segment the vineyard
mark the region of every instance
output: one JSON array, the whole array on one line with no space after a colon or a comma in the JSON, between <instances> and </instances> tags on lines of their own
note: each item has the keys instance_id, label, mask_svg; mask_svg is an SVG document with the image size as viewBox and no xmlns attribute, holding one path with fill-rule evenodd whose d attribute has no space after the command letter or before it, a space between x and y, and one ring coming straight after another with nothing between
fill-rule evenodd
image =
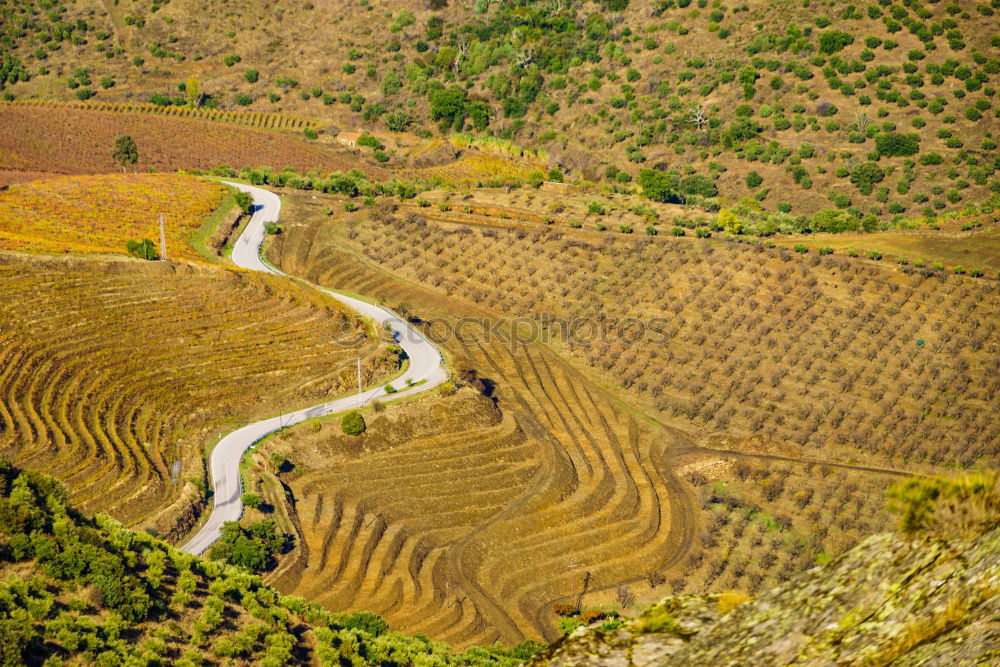
<instances>
[{"instance_id":1,"label":"vineyard","mask_svg":"<svg viewBox=\"0 0 1000 667\"><path fill-rule=\"evenodd\" d=\"M796 463L812 452L792 443L776 448L789 462L771 464L776 447L702 440L696 426L652 428L594 382L595 371L578 368L552 347L538 342L439 338L446 351L494 384L500 414L483 423L490 409L469 410L469 398L425 399L401 417L394 407L359 447L344 443L335 428L299 429L269 445L291 459L306 461L309 474L290 482L306 551L275 583L338 610L366 601L402 629L431 633L458 644L554 634L553 604L582 598L589 604L618 609L631 599L654 599L670 592L703 590L707 584L757 591L855 543L861 536L885 526L878 493L894 476L857 470L834 461L826 466ZM490 316L490 303L463 297L462 278L490 265L492 249L479 246L480 238L509 248L512 266L526 247L551 248L544 239L391 218L387 223L354 221L330 226L322 202L294 196L285 199L290 222L283 242L271 248L271 260L312 281L378 297L417 316L453 323L466 316ZM409 265L427 254L453 283L400 267L398 260L366 261L363 248L382 253L390 242ZM396 242L412 232L423 235L416 259ZM531 283L532 275L520 291L508 283L505 293L516 299ZM463 479L472 468L479 471L473 492ZM726 554L751 555L752 567ZM711 471L700 470L705 460L719 463ZM562 258L569 272L576 268L568 256ZM324 465L307 464L316 455ZM814 457L828 461L830 451Z\"/></svg>"},{"instance_id":2,"label":"vineyard","mask_svg":"<svg viewBox=\"0 0 1000 667\"><path fill-rule=\"evenodd\" d=\"M100 103L38 99L8 101L7 105L32 107L44 109L56 108L89 111L105 111L119 113L138 113L204 120L264 129L300 131L308 127L317 127L315 121L280 113L257 111L239 111L168 105L119 103L104 102Z\"/></svg>"},{"instance_id":3,"label":"vineyard","mask_svg":"<svg viewBox=\"0 0 1000 667\"><path fill-rule=\"evenodd\" d=\"M329 300L280 278L190 265L114 260L38 258L6 253L0 265L0 454L13 462L46 470L65 483L81 508L105 512L129 524L153 526L176 538L193 519L204 477L202 454L210 440L240 423L288 409L317 403L352 387L355 357L360 353L369 374L389 373L380 344L372 341L361 350L335 345L332 337L362 326Z\"/></svg>"},{"instance_id":4,"label":"vineyard","mask_svg":"<svg viewBox=\"0 0 1000 667\"><path fill-rule=\"evenodd\" d=\"M78 109L59 105L36 106L22 105L1 105L0 110L0 170L10 182L17 180L17 172L22 171L70 174L115 172L119 169L110 156L114 138L120 134L130 134L137 143L139 158L134 171L175 171L181 169L209 169L222 165L234 167L257 166L266 160L276 169L291 167L304 172L314 169L322 171L350 170L357 162L348 154L310 145L304 141L268 130L184 117L155 114Z\"/></svg>"},{"instance_id":5,"label":"vineyard","mask_svg":"<svg viewBox=\"0 0 1000 667\"><path fill-rule=\"evenodd\" d=\"M65 177L16 185L0 193L0 249L44 253L124 253L127 240L147 238L159 242L159 215L164 214L168 253L171 259L196 260L200 257L189 243L191 235L220 203L226 191L225 187L214 182L178 174L138 174Z\"/></svg>"},{"instance_id":6,"label":"vineyard","mask_svg":"<svg viewBox=\"0 0 1000 667\"><path fill-rule=\"evenodd\" d=\"M532 173L540 170L539 163L526 160L483 152L472 152L451 163L438 166L405 170L405 175L418 179L432 181L437 180L452 185L481 185L489 183L501 184L506 182L521 183L527 181Z\"/></svg>"}]
</instances>

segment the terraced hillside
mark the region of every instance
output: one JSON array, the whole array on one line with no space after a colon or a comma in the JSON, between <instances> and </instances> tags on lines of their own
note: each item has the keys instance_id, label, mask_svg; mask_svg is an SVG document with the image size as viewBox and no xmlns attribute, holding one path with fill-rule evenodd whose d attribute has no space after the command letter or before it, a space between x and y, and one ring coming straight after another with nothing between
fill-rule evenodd
<instances>
[{"instance_id":1,"label":"terraced hillside","mask_svg":"<svg viewBox=\"0 0 1000 667\"><path fill-rule=\"evenodd\" d=\"M46 470L68 485L73 501L86 510L106 512L130 525L152 526L173 537L190 524L204 488L203 448L216 436L245 421L324 400L353 386L355 356L362 354L368 380L392 371L395 357L386 353L381 342L372 340L359 350L335 343L337 335L362 331L364 326L331 301L280 278L188 265L122 260L64 260L5 253L0 264L0 368L0 453L17 463Z\"/></svg>"},{"instance_id":2,"label":"terraced hillside","mask_svg":"<svg viewBox=\"0 0 1000 667\"><path fill-rule=\"evenodd\" d=\"M756 591L845 549L887 522L879 503L881 491L895 476L891 471L859 470L847 465L809 463L800 448L764 440L701 438L688 422L685 430L652 423L603 388L594 372L567 362L557 348L537 342L477 336L471 326L464 336L437 336L459 367L474 368L497 406L459 394L369 415L369 430L359 439L345 438L335 424L292 430L266 446L305 466L305 475L284 480L295 499L299 533L308 549L274 579L277 585L340 609L367 601L403 630L435 633L458 644L556 634L552 604L562 602L620 608L632 599L652 599L667 592L723 586ZM425 329L431 336L470 318L495 318L487 308L393 271L390 263L377 264L360 252L363 229L405 228L408 223L389 217L384 224L348 216L354 223L332 222L323 209L340 208L331 200L286 195L286 233L270 250L270 259L312 281L370 295L435 325ZM456 261L487 257L455 251ZM456 234L465 243L475 238L472 232Z\"/></svg>"}]
</instances>

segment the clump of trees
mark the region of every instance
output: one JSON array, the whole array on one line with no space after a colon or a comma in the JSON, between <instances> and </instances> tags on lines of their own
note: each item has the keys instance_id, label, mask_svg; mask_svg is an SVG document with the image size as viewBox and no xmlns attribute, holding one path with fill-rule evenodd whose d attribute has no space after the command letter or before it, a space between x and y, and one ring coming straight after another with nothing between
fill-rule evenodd
<instances>
[{"instance_id":1,"label":"clump of trees","mask_svg":"<svg viewBox=\"0 0 1000 667\"><path fill-rule=\"evenodd\" d=\"M210 551L211 558L249 569L256 572L262 572L273 568L276 563L276 556L287 551L292 542L289 535L279 532L274 521L270 519L264 519L243 527L239 522L226 522L223 527L221 536L212 547Z\"/></svg>"}]
</instances>

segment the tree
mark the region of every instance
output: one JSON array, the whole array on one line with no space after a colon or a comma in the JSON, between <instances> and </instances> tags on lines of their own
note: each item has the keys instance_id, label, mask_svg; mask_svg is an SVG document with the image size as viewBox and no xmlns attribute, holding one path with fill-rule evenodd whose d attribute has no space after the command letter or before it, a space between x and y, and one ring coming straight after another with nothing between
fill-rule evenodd
<instances>
[{"instance_id":1,"label":"tree","mask_svg":"<svg viewBox=\"0 0 1000 667\"><path fill-rule=\"evenodd\" d=\"M831 54L838 52L854 41L853 36L848 33L837 30L829 30L819 33L819 49L822 53Z\"/></svg>"},{"instance_id":2,"label":"tree","mask_svg":"<svg viewBox=\"0 0 1000 667\"><path fill-rule=\"evenodd\" d=\"M234 199L236 204L244 214L252 214L255 207L252 196L248 193L241 191L235 192Z\"/></svg>"},{"instance_id":3,"label":"tree","mask_svg":"<svg viewBox=\"0 0 1000 667\"><path fill-rule=\"evenodd\" d=\"M444 130L450 127L460 130L464 121L466 113L465 105L466 99L465 91L457 87L446 88L440 88L433 90L429 93L430 110L432 119L440 121L440 127Z\"/></svg>"},{"instance_id":4,"label":"tree","mask_svg":"<svg viewBox=\"0 0 1000 667\"><path fill-rule=\"evenodd\" d=\"M245 492L242 499L245 505L254 509L258 509L263 502L262 496L255 492Z\"/></svg>"},{"instance_id":5,"label":"tree","mask_svg":"<svg viewBox=\"0 0 1000 667\"><path fill-rule=\"evenodd\" d=\"M114 146L112 152L112 156L115 161L122 166L123 172L125 172L128 166L136 164L138 160L138 155L136 143L130 135L123 135L116 136L114 142Z\"/></svg>"},{"instance_id":6,"label":"tree","mask_svg":"<svg viewBox=\"0 0 1000 667\"><path fill-rule=\"evenodd\" d=\"M196 77L190 76L185 85L185 91L187 94L190 108L196 108L200 106L202 98L200 83Z\"/></svg>"},{"instance_id":7,"label":"tree","mask_svg":"<svg viewBox=\"0 0 1000 667\"><path fill-rule=\"evenodd\" d=\"M643 195L655 201L667 203L681 203L681 197L678 192L678 179L676 175L652 169L641 169L638 176L638 181L643 190Z\"/></svg>"},{"instance_id":8,"label":"tree","mask_svg":"<svg viewBox=\"0 0 1000 667\"><path fill-rule=\"evenodd\" d=\"M738 215L734 212L728 209L721 209L717 219L717 224L730 233L738 235L742 234L743 228L742 223Z\"/></svg>"},{"instance_id":9,"label":"tree","mask_svg":"<svg viewBox=\"0 0 1000 667\"><path fill-rule=\"evenodd\" d=\"M362 434L366 429L366 424L364 419L360 412L355 410L346 413L342 419L342 429L345 434L356 436Z\"/></svg>"},{"instance_id":10,"label":"tree","mask_svg":"<svg viewBox=\"0 0 1000 667\"><path fill-rule=\"evenodd\" d=\"M275 563L274 556L285 551L288 545L288 535L278 532L274 521L269 519L255 522L244 528L237 522L225 522L222 529L222 535L210 550L210 558L223 561L259 572L272 568Z\"/></svg>"}]
</instances>

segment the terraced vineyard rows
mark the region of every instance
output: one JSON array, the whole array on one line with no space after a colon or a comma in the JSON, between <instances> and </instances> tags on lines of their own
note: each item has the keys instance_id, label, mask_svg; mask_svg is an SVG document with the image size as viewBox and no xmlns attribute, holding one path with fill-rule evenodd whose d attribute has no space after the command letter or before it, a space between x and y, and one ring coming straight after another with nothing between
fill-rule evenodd
<instances>
[{"instance_id":1,"label":"terraced vineyard rows","mask_svg":"<svg viewBox=\"0 0 1000 667\"><path fill-rule=\"evenodd\" d=\"M440 166L412 169L405 172L410 177L426 180L439 179L443 182L456 185L467 184L477 185L492 182L524 182L533 171L541 171L542 167L540 163L514 158L503 157L482 152L472 152L454 162Z\"/></svg>"},{"instance_id":2,"label":"terraced vineyard rows","mask_svg":"<svg viewBox=\"0 0 1000 667\"><path fill-rule=\"evenodd\" d=\"M58 260L5 254L0 264L0 454L19 464L47 470L66 483L80 508L103 511L130 524L152 525L172 535L178 521L190 520L203 472L202 449L213 435L246 420L335 395L353 384L356 350L333 345L332 337L361 325L330 302L308 290L300 290L281 279L223 270L128 261ZM362 349L368 374L389 372L379 342Z\"/></svg>"},{"instance_id":3,"label":"terraced vineyard rows","mask_svg":"<svg viewBox=\"0 0 1000 667\"><path fill-rule=\"evenodd\" d=\"M158 217L164 214L168 254L171 259L201 259L189 242L191 235L223 200L227 188L214 182L180 174L106 175L66 177L16 185L0 193L0 249L50 253L77 252L123 254L127 241L134 239L159 239Z\"/></svg>"}]
</instances>

